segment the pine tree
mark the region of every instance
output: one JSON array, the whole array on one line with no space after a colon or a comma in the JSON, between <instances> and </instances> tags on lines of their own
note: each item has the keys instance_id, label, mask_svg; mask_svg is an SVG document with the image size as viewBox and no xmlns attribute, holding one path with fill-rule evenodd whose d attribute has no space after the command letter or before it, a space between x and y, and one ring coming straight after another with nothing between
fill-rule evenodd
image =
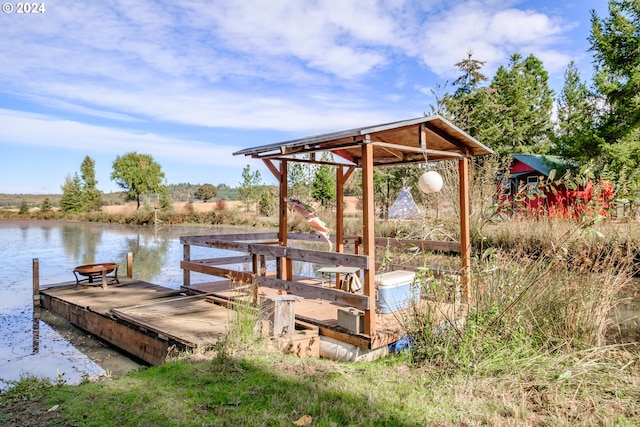
<instances>
[{"instance_id":1,"label":"pine tree","mask_svg":"<svg viewBox=\"0 0 640 427\"><path fill-rule=\"evenodd\" d=\"M80 168L82 183L82 189L84 201L84 207L86 211L99 210L102 205L102 193L97 188L97 181L95 177L95 162L88 154L83 160Z\"/></svg>"},{"instance_id":2,"label":"pine tree","mask_svg":"<svg viewBox=\"0 0 640 427\"><path fill-rule=\"evenodd\" d=\"M325 164L321 164L315 169L314 178L311 187L311 195L315 200L320 201L323 206L327 205L331 202L335 201L336 197L336 181L335 168ZM322 154L321 161L329 162L333 160L333 155L326 152Z\"/></svg>"},{"instance_id":3,"label":"pine tree","mask_svg":"<svg viewBox=\"0 0 640 427\"><path fill-rule=\"evenodd\" d=\"M592 29L589 39L594 56L595 68L594 84L602 105L598 127L598 135L602 140L602 152L609 162L610 169L619 174L626 170L635 172L635 176L627 177L640 185L640 110L640 104L638 100L640 89L640 0L610 0L608 10L609 16L601 19L592 11Z\"/></svg>"},{"instance_id":4,"label":"pine tree","mask_svg":"<svg viewBox=\"0 0 640 427\"><path fill-rule=\"evenodd\" d=\"M259 195L259 187L261 184L261 176L259 171L251 172L250 165L247 165L242 172L242 181L238 190L239 198L245 202L245 212L249 212L249 206L251 202L257 202Z\"/></svg>"},{"instance_id":5,"label":"pine tree","mask_svg":"<svg viewBox=\"0 0 640 427\"><path fill-rule=\"evenodd\" d=\"M581 81L579 72L572 60L565 72L564 86L557 102L558 108L558 120L553 145L552 152L568 159L573 159L580 163L586 163L594 158L599 157L601 151L599 141L595 133L595 121L596 113L595 100L585 84Z\"/></svg>"},{"instance_id":6,"label":"pine tree","mask_svg":"<svg viewBox=\"0 0 640 427\"><path fill-rule=\"evenodd\" d=\"M494 140L484 142L488 143L500 153L505 154L516 152L544 154L549 148L550 137L552 130L551 114L553 103L553 92L548 85L548 73L544 70L542 62L531 54L523 60L520 54L513 54L507 67L500 66L494 77L491 86L495 91L499 108L492 111L490 121L500 126L501 132L496 134Z\"/></svg>"},{"instance_id":7,"label":"pine tree","mask_svg":"<svg viewBox=\"0 0 640 427\"><path fill-rule=\"evenodd\" d=\"M498 115L501 108L497 102L497 97L493 88L482 86L483 82L487 81L487 77L480 71L485 62L473 58L473 53L469 52L467 58L455 64L463 74L454 81L453 85L457 87L453 95L445 94L439 100L441 110L454 124L481 141L488 142L496 140L500 129L492 120Z\"/></svg>"},{"instance_id":8,"label":"pine tree","mask_svg":"<svg viewBox=\"0 0 640 427\"><path fill-rule=\"evenodd\" d=\"M77 173L73 177L69 176L65 177L65 182L62 186L62 195L60 201L60 208L66 212L82 212L86 210L84 200L82 182Z\"/></svg>"}]
</instances>

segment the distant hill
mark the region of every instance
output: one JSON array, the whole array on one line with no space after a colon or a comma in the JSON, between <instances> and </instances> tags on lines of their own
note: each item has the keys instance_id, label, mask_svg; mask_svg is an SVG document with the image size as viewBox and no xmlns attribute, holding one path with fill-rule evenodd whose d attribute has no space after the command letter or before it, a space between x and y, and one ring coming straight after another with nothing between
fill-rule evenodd
<instances>
[{"instance_id":1,"label":"distant hill","mask_svg":"<svg viewBox=\"0 0 640 427\"><path fill-rule=\"evenodd\" d=\"M62 194L24 194L18 193L14 194L0 193L0 209L11 209L19 208L25 201L29 208L40 207L46 198L53 206L58 208ZM167 185L170 197L175 202L191 202L195 201L194 193L200 186L200 184L194 184L182 183ZM108 206L125 204L124 192L113 192L111 193L104 193L102 196L103 204ZM217 199L230 200L238 200L238 189L225 186L219 186Z\"/></svg>"}]
</instances>

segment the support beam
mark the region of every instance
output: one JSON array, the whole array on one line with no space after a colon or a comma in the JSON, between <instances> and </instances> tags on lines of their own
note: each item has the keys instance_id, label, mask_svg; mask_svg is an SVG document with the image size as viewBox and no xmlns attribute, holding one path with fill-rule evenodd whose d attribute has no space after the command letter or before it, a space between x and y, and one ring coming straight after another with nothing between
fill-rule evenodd
<instances>
[{"instance_id":1,"label":"support beam","mask_svg":"<svg viewBox=\"0 0 640 427\"><path fill-rule=\"evenodd\" d=\"M341 254L344 250L344 173L344 168L340 166L336 168L336 234L335 236L336 240L335 251ZM336 273L336 288L340 289L340 275Z\"/></svg>"},{"instance_id":2,"label":"support beam","mask_svg":"<svg viewBox=\"0 0 640 427\"><path fill-rule=\"evenodd\" d=\"M364 294L375 301L376 294L375 289L375 257L374 208L373 169L373 151L374 147L368 143L362 144L362 182L363 204L363 254L369 257L369 268L364 271ZM376 314L374 309L365 310L365 334L374 335L376 328ZM375 302L370 305L375 307Z\"/></svg>"},{"instance_id":3,"label":"support beam","mask_svg":"<svg viewBox=\"0 0 640 427\"><path fill-rule=\"evenodd\" d=\"M280 246L287 247L288 220L288 206L285 199L288 195L288 163L285 159L280 162L279 191L279 226L278 239ZM292 276L292 265L286 257L278 258L278 272L279 274L278 278L285 280L290 280Z\"/></svg>"},{"instance_id":4,"label":"support beam","mask_svg":"<svg viewBox=\"0 0 640 427\"><path fill-rule=\"evenodd\" d=\"M263 159L264 164L266 165L269 170L274 176L276 180L280 181L280 173L275 166L271 160L267 159Z\"/></svg>"},{"instance_id":5,"label":"support beam","mask_svg":"<svg viewBox=\"0 0 640 427\"><path fill-rule=\"evenodd\" d=\"M468 301L471 283L471 249L469 209L469 161L466 157L458 160L459 186L460 220L460 238L461 260L462 296L465 301Z\"/></svg>"},{"instance_id":6,"label":"support beam","mask_svg":"<svg viewBox=\"0 0 640 427\"><path fill-rule=\"evenodd\" d=\"M191 256L190 245L188 244L183 244L183 262L187 262L191 260ZM188 270L183 270L183 287L185 288L189 288L190 286L190 271Z\"/></svg>"}]
</instances>

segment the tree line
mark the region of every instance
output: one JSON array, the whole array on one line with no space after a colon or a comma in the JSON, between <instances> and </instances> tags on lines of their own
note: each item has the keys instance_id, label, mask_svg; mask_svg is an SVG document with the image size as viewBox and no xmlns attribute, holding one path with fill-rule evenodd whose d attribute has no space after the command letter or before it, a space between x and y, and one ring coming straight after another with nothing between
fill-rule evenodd
<instances>
[{"instance_id":1,"label":"tree line","mask_svg":"<svg viewBox=\"0 0 640 427\"><path fill-rule=\"evenodd\" d=\"M637 200L640 177L640 0L609 0L607 17L600 17L591 10L591 30L588 38L594 66L593 81L583 81L574 62L569 63L564 74L564 85L556 100L548 84L548 75L541 61L533 55L525 57L519 54L512 55L508 64L499 68L490 82L482 72L484 62L473 57L473 52L456 64L462 74L451 84L455 89L452 93L436 94L436 105L432 107L432 112L442 114L471 135L503 156L515 153L550 155L556 155L577 165L588 165L597 178L616 183L616 196ZM554 100L557 110L557 118L553 117Z\"/></svg>"}]
</instances>

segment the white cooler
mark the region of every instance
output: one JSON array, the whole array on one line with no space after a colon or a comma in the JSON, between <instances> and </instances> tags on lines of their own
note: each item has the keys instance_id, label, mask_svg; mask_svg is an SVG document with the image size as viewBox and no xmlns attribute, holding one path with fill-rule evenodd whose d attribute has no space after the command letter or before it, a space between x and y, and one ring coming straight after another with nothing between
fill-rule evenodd
<instances>
[{"instance_id":1,"label":"white cooler","mask_svg":"<svg viewBox=\"0 0 640 427\"><path fill-rule=\"evenodd\" d=\"M414 283L415 273L414 271L397 270L376 275L375 280L377 290L376 303L376 308L383 314L391 313L408 307L413 303L417 303L420 298L420 283Z\"/></svg>"}]
</instances>

